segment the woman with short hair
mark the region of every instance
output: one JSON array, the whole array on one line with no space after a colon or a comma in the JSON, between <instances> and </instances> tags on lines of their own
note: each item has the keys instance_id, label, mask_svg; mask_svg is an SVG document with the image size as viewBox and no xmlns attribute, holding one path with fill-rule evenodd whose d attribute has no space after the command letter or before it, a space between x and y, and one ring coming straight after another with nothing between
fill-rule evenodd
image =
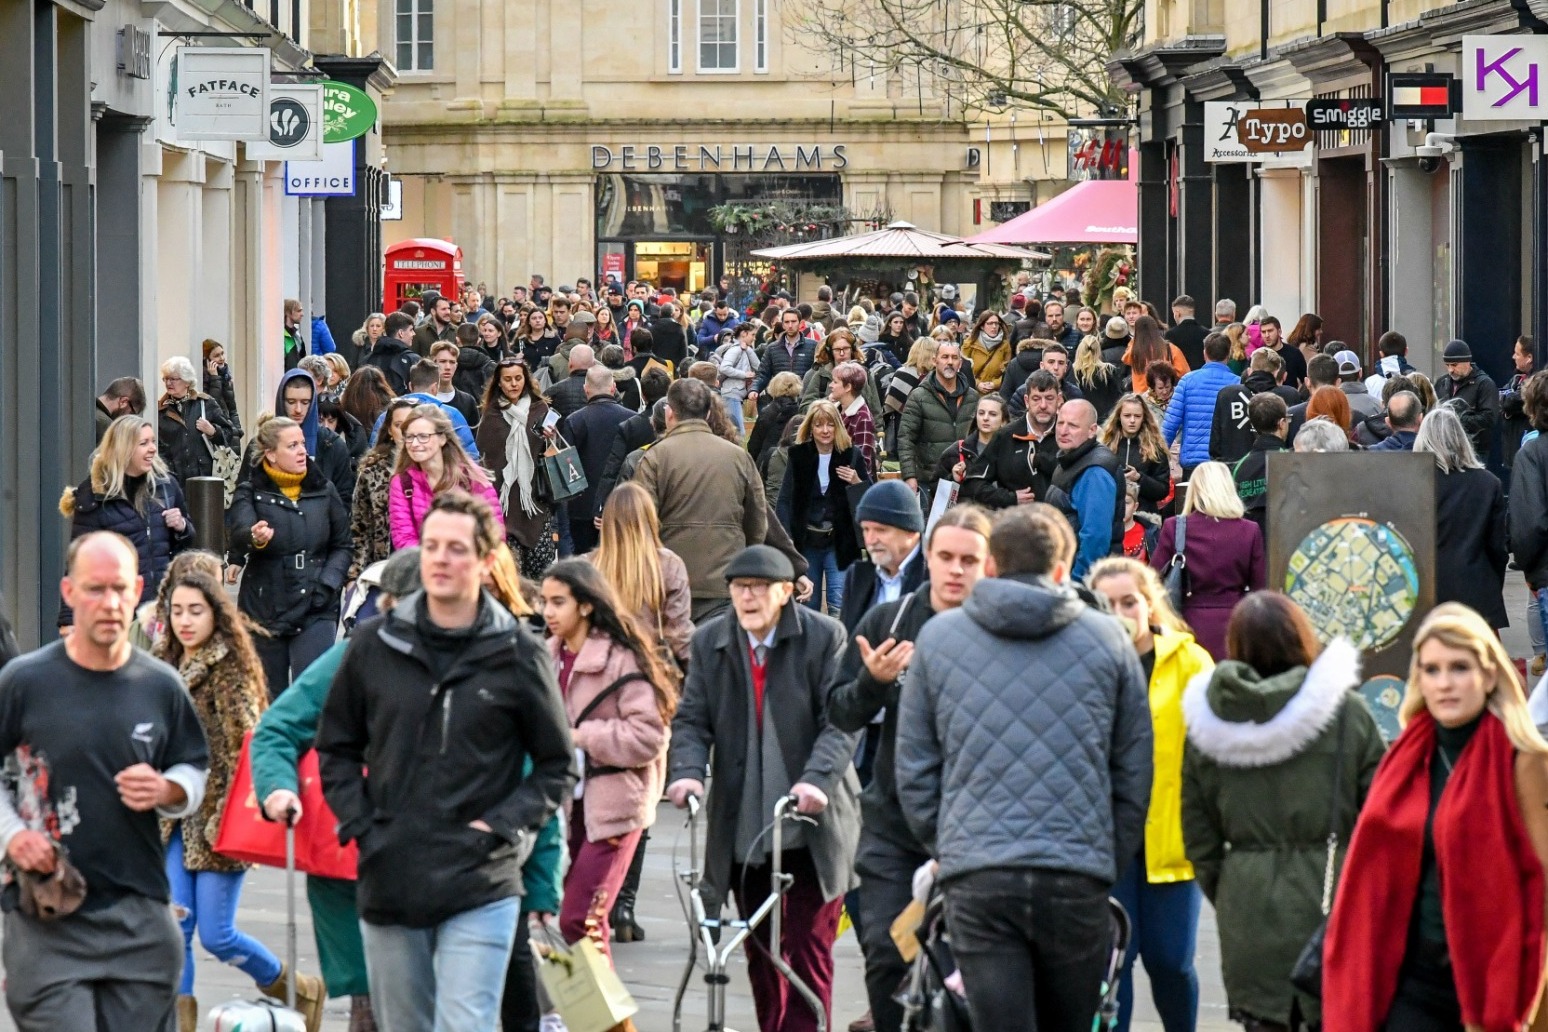
<instances>
[{"instance_id":1,"label":"woman with short hair","mask_svg":"<svg viewBox=\"0 0 1548 1032\"><path fill-rule=\"evenodd\" d=\"M1326 416L1309 420L1297 431L1293 444L1293 450L1298 453L1341 453L1350 451L1351 447L1348 435L1330 419Z\"/></svg>"},{"instance_id":2,"label":"woman with short hair","mask_svg":"<svg viewBox=\"0 0 1548 1032\"><path fill-rule=\"evenodd\" d=\"M1443 404L1424 417L1414 443L1413 452L1431 455L1435 462L1435 603L1456 602L1469 606L1497 630L1510 625L1503 601L1503 582L1509 558L1506 504L1501 481L1480 462L1456 412Z\"/></svg>"},{"instance_id":3,"label":"woman with short hair","mask_svg":"<svg viewBox=\"0 0 1548 1032\"><path fill-rule=\"evenodd\" d=\"M360 328L353 332L349 342L346 346L349 350L344 356L352 369L359 369L377 342L385 334L385 314L376 312L368 315Z\"/></svg>"},{"instance_id":4,"label":"woman with short hair","mask_svg":"<svg viewBox=\"0 0 1548 1032\"><path fill-rule=\"evenodd\" d=\"M237 449L241 444L241 435L233 428L222 407L216 399L198 389L195 370L191 360L176 355L162 363L161 370L164 392L158 401L158 427L159 451L172 476L182 485L191 477L207 477L214 474L214 449L222 447Z\"/></svg>"},{"instance_id":5,"label":"woman with short hair","mask_svg":"<svg viewBox=\"0 0 1548 1032\"><path fill-rule=\"evenodd\" d=\"M1265 588L1266 576L1264 544L1261 530L1254 521L1247 519L1228 466L1219 462L1206 462L1197 467L1191 476L1181 515L1165 519L1150 563L1164 578L1177 555L1184 570L1184 601L1181 615L1195 631L1196 640L1217 660L1226 656L1226 633L1232 611L1246 594ZM1176 543L1180 527L1185 542L1180 555Z\"/></svg>"}]
</instances>

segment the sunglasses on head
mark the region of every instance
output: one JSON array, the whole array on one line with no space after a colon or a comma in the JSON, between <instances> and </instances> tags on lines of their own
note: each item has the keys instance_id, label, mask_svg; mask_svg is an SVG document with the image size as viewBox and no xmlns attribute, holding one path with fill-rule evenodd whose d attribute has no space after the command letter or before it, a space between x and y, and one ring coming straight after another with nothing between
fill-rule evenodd
<instances>
[{"instance_id":1,"label":"sunglasses on head","mask_svg":"<svg viewBox=\"0 0 1548 1032\"><path fill-rule=\"evenodd\" d=\"M503 369L517 367L525 369L527 364L524 357L519 356L517 357L508 357L500 360L496 363L497 369Z\"/></svg>"}]
</instances>

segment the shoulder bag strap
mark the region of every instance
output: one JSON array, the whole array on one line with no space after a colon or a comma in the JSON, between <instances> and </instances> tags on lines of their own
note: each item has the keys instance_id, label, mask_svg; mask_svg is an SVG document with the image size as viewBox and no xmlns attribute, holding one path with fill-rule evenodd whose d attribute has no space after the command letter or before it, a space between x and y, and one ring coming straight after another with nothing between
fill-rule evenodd
<instances>
[{"instance_id":1,"label":"shoulder bag strap","mask_svg":"<svg viewBox=\"0 0 1548 1032\"><path fill-rule=\"evenodd\" d=\"M1330 808L1322 902L1322 913L1325 918L1330 913L1335 879L1335 861L1338 842L1338 821L1340 810L1340 793L1344 760L1344 704L1342 699L1335 729L1336 743L1336 754Z\"/></svg>"},{"instance_id":2,"label":"shoulder bag strap","mask_svg":"<svg viewBox=\"0 0 1548 1032\"><path fill-rule=\"evenodd\" d=\"M606 687L580 712L575 721L577 727L582 723L604 702L616 694L626 685L635 681L643 681L650 684L649 678L639 671L623 675ZM588 779L599 776L626 772L633 768L594 765L588 754L585 765L584 777Z\"/></svg>"},{"instance_id":3,"label":"shoulder bag strap","mask_svg":"<svg viewBox=\"0 0 1548 1032\"><path fill-rule=\"evenodd\" d=\"M1186 565L1185 549L1186 537L1186 516L1177 516L1175 524L1174 554L1170 565Z\"/></svg>"}]
</instances>

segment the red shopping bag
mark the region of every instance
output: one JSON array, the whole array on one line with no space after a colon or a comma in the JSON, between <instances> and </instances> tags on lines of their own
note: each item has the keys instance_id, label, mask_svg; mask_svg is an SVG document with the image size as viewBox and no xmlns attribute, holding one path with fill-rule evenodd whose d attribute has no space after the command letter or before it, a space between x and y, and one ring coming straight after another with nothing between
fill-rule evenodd
<instances>
[{"instance_id":1,"label":"red shopping bag","mask_svg":"<svg viewBox=\"0 0 1548 1032\"><path fill-rule=\"evenodd\" d=\"M285 832L282 824L264 818L253 787L250 753L251 736L246 736L223 813L220 828L214 848L217 853L240 861L276 867L285 867ZM297 826L296 867L309 874L346 880L356 879L357 847L353 844L339 846L336 831L337 819L327 804L321 786L317 753L312 749L302 756L297 771L303 815Z\"/></svg>"}]
</instances>

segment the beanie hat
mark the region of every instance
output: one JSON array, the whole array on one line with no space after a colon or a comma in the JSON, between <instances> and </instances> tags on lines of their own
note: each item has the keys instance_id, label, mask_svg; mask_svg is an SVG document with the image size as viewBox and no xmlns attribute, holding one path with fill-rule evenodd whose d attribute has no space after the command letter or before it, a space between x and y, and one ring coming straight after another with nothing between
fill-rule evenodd
<instances>
[{"instance_id":1,"label":"beanie hat","mask_svg":"<svg viewBox=\"0 0 1548 1032\"><path fill-rule=\"evenodd\" d=\"M961 317L959 313L950 308L943 308L940 313L939 318L939 325L945 325L946 323L954 321L961 322Z\"/></svg>"},{"instance_id":2,"label":"beanie hat","mask_svg":"<svg viewBox=\"0 0 1548 1032\"><path fill-rule=\"evenodd\" d=\"M873 313L865 318L864 322L858 327L857 336L862 344L875 344L879 338L882 326L880 317Z\"/></svg>"},{"instance_id":3,"label":"beanie hat","mask_svg":"<svg viewBox=\"0 0 1548 1032\"><path fill-rule=\"evenodd\" d=\"M1026 297L1020 293L1012 295L1010 299L1010 307L1017 310L1024 309L1026 304Z\"/></svg>"},{"instance_id":4,"label":"beanie hat","mask_svg":"<svg viewBox=\"0 0 1548 1032\"><path fill-rule=\"evenodd\" d=\"M881 480L867 489L855 511L855 522L873 522L916 533L922 533L926 527L916 494L902 480Z\"/></svg>"},{"instance_id":5,"label":"beanie hat","mask_svg":"<svg viewBox=\"0 0 1548 1032\"><path fill-rule=\"evenodd\" d=\"M1461 339L1452 339L1446 344L1443 355L1443 363L1466 362L1473 362L1473 356L1469 345Z\"/></svg>"},{"instance_id":6,"label":"beanie hat","mask_svg":"<svg viewBox=\"0 0 1548 1032\"><path fill-rule=\"evenodd\" d=\"M1104 333L1107 338L1113 340L1126 340L1130 335L1129 327L1127 321L1120 316L1115 316L1107 322Z\"/></svg>"}]
</instances>

